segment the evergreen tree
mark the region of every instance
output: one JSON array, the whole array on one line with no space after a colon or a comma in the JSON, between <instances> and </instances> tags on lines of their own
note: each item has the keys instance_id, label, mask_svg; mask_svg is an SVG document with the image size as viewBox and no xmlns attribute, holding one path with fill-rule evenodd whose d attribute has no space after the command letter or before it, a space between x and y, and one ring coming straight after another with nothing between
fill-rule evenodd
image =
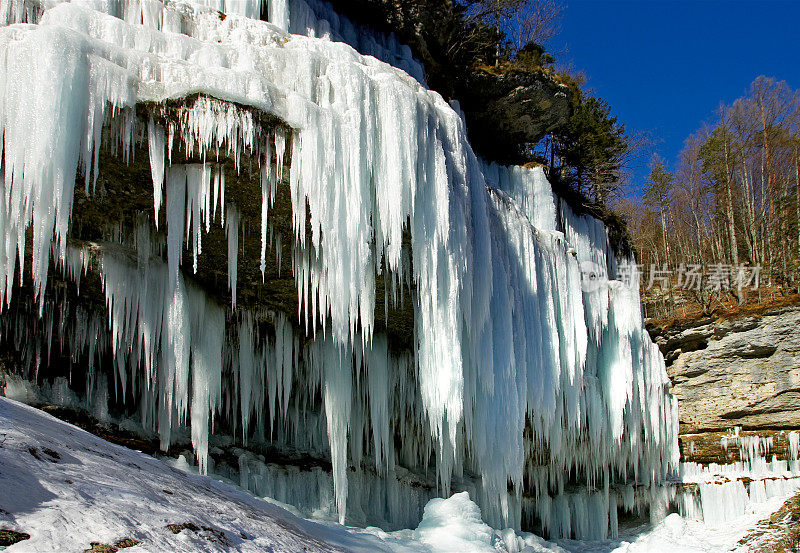
<instances>
[{"instance_id":1,"label":"evergreen tree","mask_svg":"<svg viewBox=\"0 0 800 553\"><path fill-rule=\"evenodd\" d=\"M631 146L625 132L625 126L612 116L609 105L603 100L586 94L575 85L573 92L573 113L566 127L552 134L553 144L554 164L558 163L558 178L578 192L588 195L605 207L618 188L623 161Z\"/></svg>"},{"instance_id":2,"label":"evergreen tree","mask_svg":"<svg viewBox=\"0 0 800 553\"><path fill-rule=\"evenodd\" d=\"M661 157L655 154L651 162L651 170L648 181L643 192L643 202L649 207L657 211L660 220L662 239L662 245L664 257L664 262L668 262L670 258L670 251L669 244L667 240L667 216L672 196L674 181L673 174L667 170Z\"/></svg>"}]
</instances>

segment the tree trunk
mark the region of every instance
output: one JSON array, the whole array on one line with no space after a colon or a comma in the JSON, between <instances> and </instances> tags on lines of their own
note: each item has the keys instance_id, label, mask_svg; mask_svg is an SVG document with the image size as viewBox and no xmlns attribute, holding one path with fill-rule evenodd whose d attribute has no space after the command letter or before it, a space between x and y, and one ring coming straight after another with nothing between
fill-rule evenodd
<instances>
[{"instance_id":1,"label":"tree trunk","mask_svg":"<svg viewBox=\"0 0 800 553\"><path fill-rule=\"evenodd\" d=\"M799 143L794 152L795 170L796 207L796 219L797 225L796 225L798 256L800 256L800 145Z\"/></svg>"},{"instance_id":2,"label":"tree trunk","mask_svg":"<svg viewBox=\"0 0 800 553\"><path fill-rule=\"evenodd\" d=\"M665 209L661 206L660 212L660 216L662 231L662 237L664 256L664 262L669 264L669 248L667 240L667 234L665 214Z\"/></svg>"},{"instance_id":3,"label":"tree trunk","mask_svg":"<svg viewBox=\"0 0 800 553\"><path fill-rule=\"evenodd\" d=\"M763 94L759 93L757 101L758 102L762 125L762 141L760 187L761 209L761 224L763 227L761 239L761 250L767 258L761 260L766 262L771 256L770 250L767 246L769 232L768 213L768 198L764 191L770 187L767 181L767 172L768 144L765 109Z\"/></svg>"},{"instance_id":4,"label":"tree trunk","mask_svg":"<svg viewBox=\"0 0 800 553\"><path fill-rule=\"evenodd\" d=\"M733 206L732 183L732 173L730 165L729 152L729 147L726 136L724 148L726 175L726 207L731 260L733 264L738 266L739 262L738 253L738 247L736 235L734 210Z\"/></svg>"},{"instance_id":5,"label":"tree trunk","mask_svg":"<svg viewBox=\"0 0 800 553\"><path fill-rule=\"evenodd\" d=\"M751 263L755 263L759 260L758 247L756 241L757 234L756 229L757 225L755 217L755 205L751 181L746 162L746 156L742 154L742 159L741 163L742 169L742 181L744 185L745 198L744 200L746 221L745 228L745 238L748 250L749 259Z\"/></svg>"}]
</instances>

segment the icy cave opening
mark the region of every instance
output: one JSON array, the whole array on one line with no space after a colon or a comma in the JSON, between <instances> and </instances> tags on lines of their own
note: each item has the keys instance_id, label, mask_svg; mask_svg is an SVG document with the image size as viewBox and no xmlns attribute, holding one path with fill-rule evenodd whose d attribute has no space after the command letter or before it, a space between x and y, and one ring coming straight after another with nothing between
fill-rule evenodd
<instances>
[{"instance_id":1,"label":"icy cave opening","mask_svg":"<svg viewBox=\"0 0 800 553\"><path fill-rule=\"evenodd\" d=\"M614 251L601 221L574 211L554 194L541 169L484 164L471 150L460 114L424 85L424 76L405 46L361 34L323 5L302 2L180 3L149 0L104 3L2 0L0 36L0 131L3 135L0 211L0 285L2 342L17 352L20 373L56 388L68 383L92 409L133 418L160 438L162 449L188 439L201 471L208 471L215 435L229 437L237 454L235 473L246 488L297 506L302 512L389 528L416 527L427 499L467 489L491 526L536 529L551 536L614 537L618 511L657 511L675 492L664 483L677 466L677 413L660 353L644 330L637 290L617 278L634 270L630 260ZM589 264L608 279L582 288L581 269ZM330 38L341 38L394 64L385 63Z\"/></svg>"}]
</instances>

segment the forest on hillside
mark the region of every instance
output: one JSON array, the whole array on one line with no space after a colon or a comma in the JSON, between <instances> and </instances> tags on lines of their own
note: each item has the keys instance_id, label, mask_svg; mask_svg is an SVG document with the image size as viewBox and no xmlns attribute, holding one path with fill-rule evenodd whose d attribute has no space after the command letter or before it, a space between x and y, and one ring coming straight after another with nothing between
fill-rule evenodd
<instances>
[{"instance_id":1,"label":"forest on hillside","mask_svg":"<svg viewBox=\"0 0 800 553\"><path fill-rule=\"evenodd\" d=\"M680 301L692 301L706 314L728 301L745 302L749 291L765 289L772 295L796 294L800 285L800 93L785 82L771 77L760 76L751 83L748 93L729 105L721 104L712 119L688 137L673 168L655 154L652 159L649 177L640 200L620 199L614 208L626 219L639 264L644 267L643 290L655 288L666 294L658 314L669 315Z\"/></svg>"}]
</instances>

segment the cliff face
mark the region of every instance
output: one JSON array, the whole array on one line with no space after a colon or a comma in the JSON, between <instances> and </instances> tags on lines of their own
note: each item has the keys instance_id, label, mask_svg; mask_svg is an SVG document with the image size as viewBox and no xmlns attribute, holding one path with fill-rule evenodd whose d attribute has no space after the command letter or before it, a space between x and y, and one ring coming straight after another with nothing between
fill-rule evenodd
<instances>
[{"instance_id":1,"label":"cliff face","mask_svg":"<svg viewBox=\"0 0 800 553\"><path fill-rule=\"evenodd\" d=\"M475 149L487 158L504 162L518 162L522 157L521 147L536 143L548 133L566 124L570 115L569 88L542 74L519 71L514 71L496 75L487 71L478 71L469 76L459 99L466 116L471 143Z\"/></svg>"},{"instance_id":2,"label":"cliff face","mask_svg":"<svg viewBox=\"0 0 800 553\"><path fill-rule=\"evenodd\" d=\"M721 445L725 431L737 426L743 429L742 435L774 437L772 452L783 456L788 446L786 431L800 427L800 308L784 308L758 316L724 321L701 320L689 326L672 329L651 328L650 332L666 359L668 372L679 406L679 423L684 459L702 462L734 461Z\"/></svg>"}]
</instances>

